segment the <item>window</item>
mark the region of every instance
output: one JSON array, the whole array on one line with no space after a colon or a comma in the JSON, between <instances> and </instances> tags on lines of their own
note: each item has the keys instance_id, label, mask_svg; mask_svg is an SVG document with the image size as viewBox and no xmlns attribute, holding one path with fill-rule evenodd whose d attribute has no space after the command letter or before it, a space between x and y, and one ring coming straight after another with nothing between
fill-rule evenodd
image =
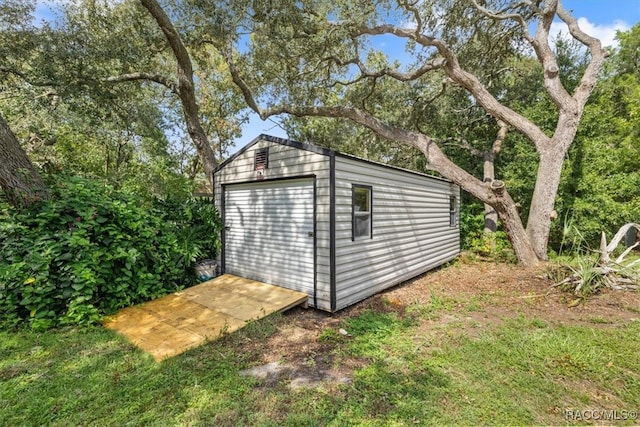
<instances>
[{"instance_id":1,"label":"window","mask_svg":"<svg viewBox=\"0 0 640 427\"><path fill-rule=\"evenodd\" d=\"M373 187L353 184L352 187L352 240L369 237L372 238L372 188Z\"/></svg>"},{"instance_id":2,"label":"window","mask_svg":"<svg viewBox=\"0 0 640 427\"><path fill-rule=\"evenodd\" d=\"M456 197L454 196L450 196L449 199L449 223L450 227L456 227L458 222L457 215L457 204Z\"/></svg>"},{"instance_id":3,"label":"window","mask_svg":"<svg viewBox=\"0 0 640 427\"><path fill-rule=\"evenodd\" d=\"M264 148L254 151L254 170L259 171L269 168L268 167L269 152L268 148Z\"/></svg>"}]
</instances>

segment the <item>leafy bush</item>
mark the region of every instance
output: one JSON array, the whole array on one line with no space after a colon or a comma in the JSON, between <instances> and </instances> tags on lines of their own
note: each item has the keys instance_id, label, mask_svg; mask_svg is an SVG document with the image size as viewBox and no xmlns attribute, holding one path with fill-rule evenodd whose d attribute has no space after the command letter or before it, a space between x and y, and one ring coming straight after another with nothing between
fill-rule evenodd
<instances>
[{"instance_id":1,"label":"leafy bush","mask_svg":"<svg viewBox=\"0 0 640 427\"><path fill-rule=\"evenodd\" d=\"M155 200L155 208L164 220L173 223L177 228L182 243L187 246L193 246L197 248L197 259L215 259L221 248L220 234L221 230L221 222L217 210L214 206L212 200L207 198L197 198L184 201L176 200Z\"/></svg>"},{"instance_id":2,"label":"leafy bush","mask_svg":"<svg viewBox=\"0 0 640 427\"><path fill-rule=\"evenodd\" d=\"M484 233L484 209L482 205L476 203L471 205L468 209L462 210L460 218L461 248L473 254L494 259L498 261L515 263L517 260L513 251L511 245L505 232L500 230L494 233ZM481 212L475 212L481 210Z\"/></svg>"},{"instance_id":3,"label":"leafy bush","mask_svg":"<svg viewBox=\"0 0 640 427\"><path fill-rule=\"evenodd\" d=\"M461 246L463 250L472 250L475 240L481 237L483 233L484 223L484 214L482 205L478 203L469 203L468 205L461 208L460 217L460 228Z\"/></svg>"},{"instance_id":4,"label":"leafy bush","mask_svg":"<svg viewBox=\"0 0 640 427\"><path fill-rule=\"evenodd\" d=\"M53 193L51 199L28 209L16 211L0 203L0 321L15 323L27 318L34 329L45 329L61 324L86 324L98 321L102 315L136 303L155 298L194 283L195 275L192 266L200 256L213 256L219 245L219 220L214 208L205 201L192 201L170 207L161 205L145 207L138 199L93 181L77 177L55 177L49 184Z\"/></svg>"}]
</instances>

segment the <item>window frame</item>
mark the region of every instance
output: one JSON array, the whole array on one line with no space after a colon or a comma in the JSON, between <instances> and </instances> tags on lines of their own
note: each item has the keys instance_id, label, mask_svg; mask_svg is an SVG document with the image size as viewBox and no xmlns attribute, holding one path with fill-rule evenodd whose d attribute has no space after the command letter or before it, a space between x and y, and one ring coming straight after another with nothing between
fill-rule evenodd
<instances>
[{"instance_id":1,"label":"window frame","mask_svg":"<svg viewBox=\"0 0 640 427\"><path fill-rule=\"evenodd\" d=\"M458 225L458 198L454 195L449 195L449 227L452 228L456 228Z\"/></svg>"},{"instance_id":2,"label":"window frame","mask_svg":"<svg viewBox=\"0 0 640 427\"><path fill-rule=\"evenodd\" d=\"M373 239L373 187L368 185L358 184L352 184L351 212L352 216L351 221L352 241L369 239ZM356 236L356 218L361 211L356 211L356 192L359 190L366 190L368 193L368 203L369 201L368 212L369 220L368 235L362 235Z\"/></svg>"}]
</instances>

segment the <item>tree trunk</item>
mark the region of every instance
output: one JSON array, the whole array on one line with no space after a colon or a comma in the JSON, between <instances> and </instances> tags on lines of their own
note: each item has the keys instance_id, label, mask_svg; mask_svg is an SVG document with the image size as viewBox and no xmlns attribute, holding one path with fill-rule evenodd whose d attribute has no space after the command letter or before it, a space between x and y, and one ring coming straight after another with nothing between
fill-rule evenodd
<instances>
[{"instance_id":1,"label":"tree trunk","mask_svg":"<svg viewBox=\"0 0 640 427\"><path fill-rule=\"evenodd\" d=\"M0 186L7 201L14 207L23 207L28 206L41 199L48 197L48 192L38 173L17 140L15 136L2 116L0 114Z\"/></svg>"},{"instance_id":2,"label":"tree trunk","mask_svg":"<svg viewBox=\"0 0 640 427\"><path fill-rule=\"evenodd\" d=\"M483 232L485 241L488 245L491 253L495 253L496 245L496 236L498 216L497 211L490 205L484 202L484 225ZM493 153L485 152L483 158L483 178L484 182L490 183L494 181L495 177L494 161L495 157Z\"/></svg>"},{"instance_id":3,"label":"tree trunk","mask_svg":"<svg viewBox=\"0 0 640 427\"><path fill-rule=\"evenodd\" d=\"M487 233L495 233L497 230L497 224L498 216L496 210L490 205L485 203L484 206L485 211L484 232ZM493 182L495 178L494 164L494 160L493 156L489 153L485 153L484 157L483 172L483 177L485 182Z\"/></svg>"},{"instance_id":4,"label":"tree trunk","mask_svg":"<svg viewBox=\"0 0 640 427\"><path fill-rule=\"evenodd\" d=\"M547 260L547 247L551 224L552 213L554 210L555 198L559 186L564 158L566 151L559 144L541 152L537 175L526 228L529 239L539 259L543 260Z\"/></svg>"},{"instance_id":5,"label":"tree trunk","mask_svg":"<svg viewBox=\"0 0 640 427\"><path fill-rule=\"evenodd\" d=\"M527 266L534 266L538 264L540 259L535 252L528 235L524 227L516 204L508 193L504 181L494 180L484 183L452 162L431 139L423 135L411 138L410 133L402 137L404 132L382 126L374 126L369 122L370 127L378 133L390 139L401 141L412 145L419 149L428 159L430 167L448 178L492 209L500 219L517 258L520 264ZM351 119L367 126L367 120L358 120L358 115ZM499 146L494 145L493 153L499 152ZM506 125L503 131L506 135Z\"/></svg>"},{"instance_id":6,"label":"tree trunk","mask_svg":"<svg viewBox=\"0 0 640 427\"><path fill-rule=\"evenodd\" d=\"M520 263L525 266L534 266L538 264L540 260L531 244L530 239L522 224L516 204L504 188L504 183L501 181L494 181L491 186L493 192L496 196L495 202L491 204L501 221L517 258Z\"/></svg>"},{"instance_id":7,"label":"tree trunk","mask_svg":"<svg viewBox=\"0 0 640 427\"><path fill-rule=\"evenodd\" d=\"M490 150L483 153L483 182L490 183L495 180L495 161L496 157L500 152L508 130L508 124L501 120L497 120L497 124L499 125L499 130ZM496 210L491 206L486 203L484 205L485 213L484 233L491 233L492 237L497 230L497 224L498 216ZM492 253L495 248L495 239L492 239L491 247Z\"/></svg>"}]
</instances>

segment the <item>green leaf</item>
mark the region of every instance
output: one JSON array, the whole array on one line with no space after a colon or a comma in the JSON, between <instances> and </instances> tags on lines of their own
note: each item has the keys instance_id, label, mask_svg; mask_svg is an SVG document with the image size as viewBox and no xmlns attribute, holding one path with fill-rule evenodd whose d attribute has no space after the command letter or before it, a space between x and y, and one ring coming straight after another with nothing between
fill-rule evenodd
<instances>
[{"instance_id":1,"label":"green leaf","mask_svg":"<svg viewBox=\"0 0 640 427\"><path fill-rule=\"evenodd\" d=\"M68 252L63 254L58 257L58 260L63 261L65 261L71 259L73 256L74 255L70 252Z\"/></svg>"}]
</instances>

